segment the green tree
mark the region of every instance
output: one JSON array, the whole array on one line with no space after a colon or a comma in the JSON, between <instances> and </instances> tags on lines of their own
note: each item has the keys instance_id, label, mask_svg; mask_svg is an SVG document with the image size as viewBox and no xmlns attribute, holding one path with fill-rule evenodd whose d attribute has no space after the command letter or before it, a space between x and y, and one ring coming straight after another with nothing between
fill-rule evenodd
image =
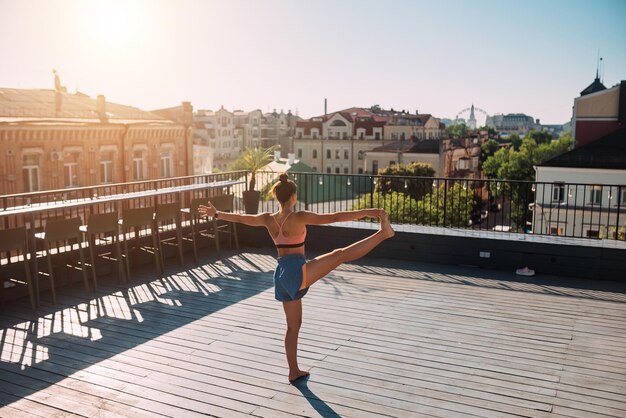
<instances>
[{"instance_id":1,"label":"green tree","mask_svg":"<svg viewBox=\"0 0 626 418\"><path fill-rule=\"evenodd\" d=\"M407 194L416 200L421 199L424 195L432 190L432 178L434 177L435 171L431 164L415 162L408 164L397 164L380 169L378 173L381 176L375 188L376 192L388 193L392 191ZM419 179L409 179L390 177L385 176L420 177Z\"/></svg>"},{"instance_id":2,"label":"green tree","mask_svg":"<svg viewBox=\"0 0 626 418\"><path fill-rule=\"evenodd\" d=\"M554 141L538 144L531 138L524 138L518 150L511 148L503 148L497 151L483 163L482 168L487 177L492 179L507 180L535 181L535 173L534 166L538 165L567 151L572 143L571 136L567 135ZM490 194L495 197L503 197L511 201L511 220L519 228L524 228L530 216L527 206L532 196L530 189L530 184L524 183L490 182Z\"/></svg>"},{"instance_id":3,"label":"green tree","mask_svg":"<svg viewBox=\"0 0 626 418\"><path fill-rule=\"evenodd\" d=\"M495 154L498 150L500 146L498 141L494 139L489 139L488 141L484 142L481 146L480 163L484 163L487 158Z\"/></svg>"},{"instance_id":4,"label":"green tree","mask_svg":"<svg viewBox=\"0 0 626 418\"><path fill-rule=\"evenodd\" d=\"M511 142L512 145L515 150L518 150L520 147L522 142L522 138L517 133L513 132L514 133L509 134L507 138L507 141Z\"/></svg>"},{"instance_id":5,"label":"green tree","mask_svg":"<svg viewBox=\"0 0 626 418\"><path fill-rule=\"evenodd\" d=\"M467 126L463 123L458 123L460 124L455 124L451 125L446 128L446 132L450 137L455 138L461 138L467 136L468 131Z\"/></svg>"},{"instance_id":6,"label":"green tree","mask_svg":"<svg viewBox=\"0 0 626 418\"><path fill-rule=\"evenodd\" d=\"M526 134L525 138L532 139L538 144L548 143L552 141L552 135L548 132L547 131L543 131L531 130Z\"/></svg>"},{"instance_id":7,"label":"green tree","mask_svg":"<svg viewBox=\"0 0 626 418\"><path fill-rule=\"evenodd\" d=\"M442 184L417 203L417 220L418 224L435 225L449 227L467 227L476 204L473 190L458 183L456 183L450 187L446 188L446 184Z\"/></svg>"},{"instance_id":8,"label":"green tree","mask_svg":"<svg viewBox=\"0 0 626 418\"><path fill-rule=\"evenodd\" d=\"M498 133L494 127L486 126L487 125L478 128L479 131L485 131L489 133L487 134L494 136Z\"/></svg>"},{"instance_id":9,"label":"green tree","mask_svg":"<svg viewBox=\"0 0 626 418\"><path fill-rule=\"evenodd\" d=\"M417 209L418 205L417 201L407 194L393 191L387 193L382 193L364 194L357 202L352 210L357 210L375 207L385 209L389 215L390 221L394 223L404 223L415 224L417 220Z\"/></svg>"}]
</instances>

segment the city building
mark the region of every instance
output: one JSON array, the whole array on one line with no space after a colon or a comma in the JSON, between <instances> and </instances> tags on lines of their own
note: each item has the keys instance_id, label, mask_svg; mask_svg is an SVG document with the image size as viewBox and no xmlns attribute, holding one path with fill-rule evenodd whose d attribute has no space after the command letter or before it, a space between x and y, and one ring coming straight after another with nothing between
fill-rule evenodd
<instances>
[{"instance_id":1,"label":"city building","mask_svg":"<svg viewBox=\"0 0 626 418\"><path fill-rule=\"evenodd\" d=\"M500 132L516 132L521 135L524 135L531 130L540 130L541 128L539 120L535 121L533 117L520 113L514 114L498 114L487 116L486 123L487 126L495 129Z\"/></svg>"},{"instance_id":2,"label":"city building","mask_svg":"<svg viewBox=\"0 0 626 418\"><path fill-rule=\"evenodd\" d=\"M417 140L432 140L438 148L438 143L445 133L445 128L438 119L429 114L411 114L407 111L385 110L376 105L369 108L354 107L296 122L293 150L297 158L318 171L328 173L362 173L368 171L365 161L365 154L391 142Z\"/></svg>"},{"instance_id":3,"label":"city building","mask_svg":"<svg viewBox=\"0 0 626 418\"><path fill-rule=\"evenodd\" d=\"M575 146L578 147L589 143L617 129L626 123L626 81L623 80L618 84L608 89L601 83L597 75L594 82L582 91L580 96L574 99L572 123L572 134L575 140Z\"/></svg>"},{"instance_id":4,"label":"city building","mask_svg":"<svg viewBox=\"0 0 626 418\"><path fill-rule=\"evenodd\" d=\"M455 139L446 139L442 141L441 176L449 178L456 178L479 179L483 177L480 165L481 144L489 138L485 131L484 135Z\"/></svg>"},{"instance_id":5,"label":"city building","mask_svg":"<svg viewBox=\"0 0 626 418\"><path fill-rule=\"evenodd\" d=\"M61 85L57 75L55 79L55 89L24 89L0 88L0 194L10 194L44 190L181 176L193 173L191 132L188 124L175 122L157 114L129 106L106 102L105 97L101 95L94 99L83 93L70 94ZM188 113L192 106L186 102L183 107Z\"/></svg>"},{"instance_id":6,"label":"city building","mask_svg":"<svg viewBox=\"0 0 626 418\"><path fill-rule=\"evenodd\" d=\"M412 140L408 141L398 141L392 142L365 152L365 160L364 165L366 173L377 174L379 169L398 164L408 164L416 162L421 163L430 164L435 171L435 177L440 177L442 173L441 160L441 151L440 147L442 142L438 141L418 140Z\"/></svg>"},{"instance_id":7,"label":"city building","mask_svg":"<svg viewBox=\"0 0 626 418\"><path fill-rule=\"evenodd\" d=\"M626 125L602 137L572 150L535 167L537 184L533 223L534 233L600 238L616 238L616 233L624 234L626 227ZM619 223L620 231L613 227ZM568 216L562 216L567 210Z\"/></svg>"}]
</instances>

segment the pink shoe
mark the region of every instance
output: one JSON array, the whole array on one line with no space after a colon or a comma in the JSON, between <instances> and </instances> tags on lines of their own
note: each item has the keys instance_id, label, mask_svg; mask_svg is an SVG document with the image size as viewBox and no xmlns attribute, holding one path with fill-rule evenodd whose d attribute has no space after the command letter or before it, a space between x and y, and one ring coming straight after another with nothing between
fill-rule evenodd
<instances>
[{"instance_id":1,"label":"pink shoe","mask_svg":"<svg viewBox=\"0 0 626 418\"><path fill-rule=\"evenodd\" d=\"M524 267L516 270L516 274L522 276L533 276L535 275L535 271L526 267Z\"/></svg>"}]
</instances>

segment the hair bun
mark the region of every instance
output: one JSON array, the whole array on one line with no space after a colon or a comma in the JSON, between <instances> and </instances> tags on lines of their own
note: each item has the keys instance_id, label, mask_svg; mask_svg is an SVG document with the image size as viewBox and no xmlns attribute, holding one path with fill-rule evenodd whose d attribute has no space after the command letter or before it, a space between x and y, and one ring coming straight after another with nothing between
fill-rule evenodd
<instances>
[{"instance_id":1,"label":"hair bun","mask_svg":"<svg viewBox=\"0 0 626 418\"><path fill-rule=\"evenodd\" d=\"M279 177L279 181L284 182L288 182L289 179L287 174L285 173L281 173Z\"/></svg>"}]
</instances>

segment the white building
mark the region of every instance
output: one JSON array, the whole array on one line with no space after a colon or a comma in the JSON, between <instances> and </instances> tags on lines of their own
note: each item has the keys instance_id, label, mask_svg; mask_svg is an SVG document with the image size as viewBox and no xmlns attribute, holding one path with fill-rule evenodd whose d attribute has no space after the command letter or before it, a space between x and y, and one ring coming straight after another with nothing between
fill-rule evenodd
<instances>
[{"instance_id":1,"label":"white building","mask_svg":"<svg viewBox=\"0 0 626 418\"><path fill-rule=\"evenodd\" d=\"M596 238L610 238L623 237L626 232L626 126L607 135L555 158L535 167L537 183L535 193L536 197L533 218L533 233Z\"/></svg>"}]
</instances>

